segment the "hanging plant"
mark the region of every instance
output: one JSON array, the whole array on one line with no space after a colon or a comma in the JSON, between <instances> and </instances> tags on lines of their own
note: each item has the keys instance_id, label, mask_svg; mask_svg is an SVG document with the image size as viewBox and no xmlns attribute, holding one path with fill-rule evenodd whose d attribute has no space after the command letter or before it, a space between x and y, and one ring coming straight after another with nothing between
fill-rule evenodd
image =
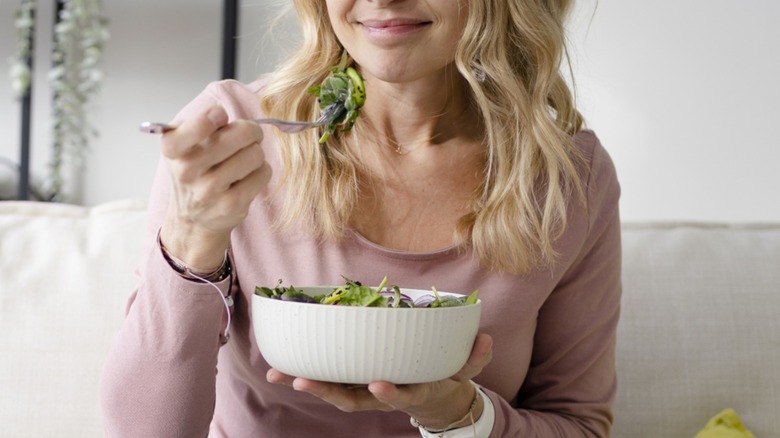
<instances>
[{"instance_id":1,"label":"hanging plant","mask_svg":"<svg viewBox=\"0 0 780 438\"><path fill-rule=\"evenodd\" d=\"M35 21L34 17L35 11L35 0L22 0L20 7L16 14L16 18L14 23L17 30L18 38L18 46L17 55L10 59L11 66L9 74L11 79L11 85L14 97L20 99L28 94L30 87L32 74L30 64L32 55L31 38L33 34Z\"/></svg>"},{"instance_id":2,"label":"hanging plant","mask_svg":"<svg viewBox=\"0 0 780 438\"><path fill-rule=\"evenodd\" d=\"M87 113L87 105L99 91L103 76L99 66L105 43L109 37L107 18L102 15L102 0L59 0L59 16L54 29L53 64L49 79L53 94L52 115L52 159L50 165L50 199L55 200L61 197L63 182L63 165L65 154L71 155L78 166L83 166L85 154L88 149L90 138L96 137L98 133L88 120Z\"/></svg>"}]
</instances>

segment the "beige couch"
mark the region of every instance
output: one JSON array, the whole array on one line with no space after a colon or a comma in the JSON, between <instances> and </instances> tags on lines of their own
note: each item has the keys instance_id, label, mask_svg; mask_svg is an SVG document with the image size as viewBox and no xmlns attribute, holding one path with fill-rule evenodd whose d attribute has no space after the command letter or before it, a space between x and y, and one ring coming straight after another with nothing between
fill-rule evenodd
<instances>
[{"instance_id":1,"label":"beige couch","mask_svg":"<svg viewBox=\"0 0 780 438\"><path fill-rule=\"evenodd\" d=\"M758 438L780 437L780 224L761 226L674 224L625 224L624 229L624 303L618 343L619 392L616 408L615 437L693 437L712 415L732 406ZM38 203L0 202L0 424L2 437L97 437L102 435L97 395L99 372L109 344L121 322L125 300L133 285L132 270L141 249L140 237L145 214L143 201L118 201L92 208Z\"/></svg>"}]
</instances>

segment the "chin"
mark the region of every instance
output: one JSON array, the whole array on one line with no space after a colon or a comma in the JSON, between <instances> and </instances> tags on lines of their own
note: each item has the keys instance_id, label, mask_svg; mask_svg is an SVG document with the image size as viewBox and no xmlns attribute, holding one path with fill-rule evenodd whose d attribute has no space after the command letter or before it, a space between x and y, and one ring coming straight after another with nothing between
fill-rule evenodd
<instances>
[{"instance_id":1,"label":"chin","mask_svg":"<svg viewBox=\"0 0 780 438\"><path fill-rule=\"evenodd\" d=\"M384 60L380 63L369 65L365 65L361 64L362 72L364 76L389 83L408 83L428 77L441 77L447 66L442 66L438 69L434 65L422 63L415 63L407 59L396 62ZM426 68L419 68L422 66Z\"/></svg>"}]
</instances>

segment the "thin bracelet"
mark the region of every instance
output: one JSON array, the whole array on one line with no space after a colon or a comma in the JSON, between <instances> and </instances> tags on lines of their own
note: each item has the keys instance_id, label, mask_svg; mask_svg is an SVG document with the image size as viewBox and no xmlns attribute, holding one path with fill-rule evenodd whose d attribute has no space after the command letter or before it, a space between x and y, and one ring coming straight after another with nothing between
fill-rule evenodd
<instances>
[{"instance_id":1,"label":"thin bracelet","mask_svg":"<svg viewBox=\"0 0 780 438\"><path fill-rule=\"evenodd\" d=\"M440 434L458 428L453 426L466 420L467 419L471 419L471 425L473 426L475 422L473 416L474 411L477 407L480 396L479 388L472 382L472 385L475 390L475 395L466 414L461 418L451 423L442 429L434 430L429 429L419 423L414 417L410 417L410 423L414 426L423 429L429 433Z\"/></svg>"}]
</instances>

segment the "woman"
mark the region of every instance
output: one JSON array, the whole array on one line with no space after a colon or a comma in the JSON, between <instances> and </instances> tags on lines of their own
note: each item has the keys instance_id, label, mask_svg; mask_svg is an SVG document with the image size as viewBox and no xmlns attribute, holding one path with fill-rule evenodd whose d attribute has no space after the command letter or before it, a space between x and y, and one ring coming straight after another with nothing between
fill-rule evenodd
<instances>
[{"instance_id":1,"label":"woman","mask_svg":"<svg viewBox=\"0 0 780 438\"><path fill-rule=\"evenodd\" d=\"M146 254L138 270L139 284L128 305L127 319L107 363L102 386L106 431L111 436L202 436L255 437L344 436L549 437L608 436L615 388L614 351L620 296L619 188L611 161L593 133L582 129L582 121L558 68L565 56L563 23L571 5L569 0L294 0L303 31L303 44L278 71L256 83L221 82L212 84L176 117L176 129L162 136L163 159L150 202ZM467 364L453 378L427 384L396 386L384 381L357 388L283 375L266 364L254 343L249 302L255 285L274 285L279 277L292 284L339 284L344 276L376 285L385 275L402 287L468 292L479 288L483 306L481 328ZM319 117L319 107L306 90L322 81L345 50L364 78L368 98L352 131L335 133L321 146L318 131L287 135L245 120L263 116L302 120Z\"/></svg>"}]
</instances>

